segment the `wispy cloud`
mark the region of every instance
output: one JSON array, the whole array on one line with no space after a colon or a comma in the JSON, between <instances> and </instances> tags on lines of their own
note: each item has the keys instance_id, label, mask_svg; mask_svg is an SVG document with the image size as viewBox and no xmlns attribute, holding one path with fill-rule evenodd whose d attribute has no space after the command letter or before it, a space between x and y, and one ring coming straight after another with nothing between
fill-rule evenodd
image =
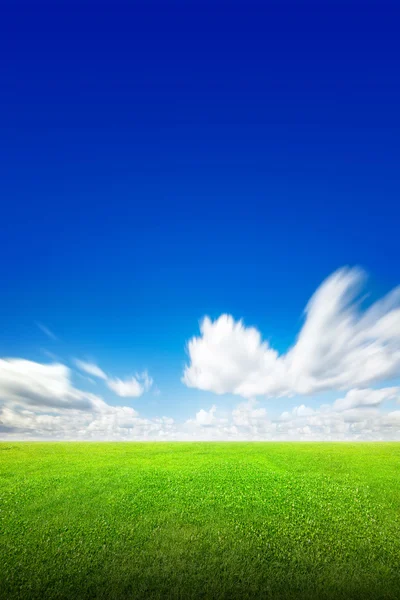
<instances>
[{"instance_id":1,"label":"wispy cloud","mask_svg":"<svg viewBox=\"0 0 400 600\"><path fill-rule=\"evenodd\" d=\"M117 378L113 379L107 379L107 386L120 397L139 397L151 388L153 381L146 371L141 374L136 374L136 376L123 380Z\"/></svg>"},{"instance_id":2,"label":"wispy cloud","mask_svg":"<svg viewBox=\"0 0 400 600\"><path fill-rule=\"evenodd\" d=\"M143 373L137 373L133 376L124 380L117 378L109 377L97 364L76 359L74 361L77 367L82 371L92 376L102 379L108 387L111 390L117 395L121 397L140 397L143 393L148 391L153 386L153 380L145 370Z\"/></svg>"},{"instance_id":3,"label":"wispy cloud","mask_svg":"<svg viewBox=\"0 0 400 600\"><path fill-rule=\"evenodd\" d=\"M54 341L57 341L58 339L56 335L46 326L43 324L39 322L35 322L36 326L50 339Z\"/></svg>"},{"instance_id":4,"label":"wispy cloud","mask_svg":"<svg viewBox=\"0 0 400 600\"><path fill-rule=\"evenodd\" d=\"M75 365L82 371L92 376L99 378L103 380L107 380L107 376L103 370L94 363L83 361L78 359L74 359Z\"/></svg>"},{"instance_id":5,"label":"wispy cloud","mask_svg":"<svg viewBox=\"0 0 400 600\"><path fill-rule=\"evenodd\" d=\"M11 358L9 359L0 359L0 397L3 401L26 406L33 406L39 409L43 408L52 409L71 408L79 410L98 410L103 404L102 400L92 394L80 391L72 386L70 380L70 370L64 365L59 363L43 364L19 358Z\"/></svg>"}]
</instances>

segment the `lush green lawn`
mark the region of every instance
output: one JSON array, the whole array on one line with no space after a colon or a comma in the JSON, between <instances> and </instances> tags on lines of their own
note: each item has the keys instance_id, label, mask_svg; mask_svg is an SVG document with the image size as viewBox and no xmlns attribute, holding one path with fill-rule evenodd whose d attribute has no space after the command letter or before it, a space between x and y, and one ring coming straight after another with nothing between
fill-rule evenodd
<instances>
[{"instance_id":1,"label":"lush green lawn","mask_svg":"<svg viewBox=\"0 0 400 600\"><path fill-rule=\"evenodd\" d=\"M156 598L304 598L389 598L400 599L400 444L191 443L0 443L0 597L5 599Z\"/></svg>"}]
</instances>

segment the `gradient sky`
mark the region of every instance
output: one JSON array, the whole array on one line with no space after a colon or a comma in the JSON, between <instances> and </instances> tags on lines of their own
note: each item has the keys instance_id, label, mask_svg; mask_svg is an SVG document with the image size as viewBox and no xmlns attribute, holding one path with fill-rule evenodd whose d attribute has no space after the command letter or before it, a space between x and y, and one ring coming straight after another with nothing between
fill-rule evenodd
<instances>
[{"instance_id":1,"label":"gradient sky","mask_svg":"<svg viewBox=\"0 0 400 600\"><path fill-rule=\"evenodd\" d=\"M344 324L350 313L353 320L399 284L400 151L399 4L395 2L206 2L7 2L3 3L0 24L1 215L0 220L0 435L7 438L169 438L268 439L274 436L327 439L339 437L400 438L399 386L400 366L400 316L396 292L387 306L378 306L369 325ZM358 270L339 271L323 299L294 366L265 362L265 347L244 328L253 327L282 356L293 346L304 323L307 302L326 278L345 266L362 268L369 276L360 292L364 304L348 309L347 291L362 278ZM189 356L187 345L206 315L214 328L199 340L201 357ZM352 400L347 414L327 407L356 387L363 390L364 399ZM95 377L78 360L100 367ZM392 389L369 401L371 389ZM347 374L343 379L329 377L333 368ZM298 416L299 405L317 412ZM183 381L185 365L192 366L192 376ZM265 384L270 375L286 384ZM367 349L375 356L373 366L364 355ZM354 352L347 354L350 340L356 340ZM163 415L175 421L159 424ZM225 313L234 320L217 320Z\"/></svg>"}]
</instances>

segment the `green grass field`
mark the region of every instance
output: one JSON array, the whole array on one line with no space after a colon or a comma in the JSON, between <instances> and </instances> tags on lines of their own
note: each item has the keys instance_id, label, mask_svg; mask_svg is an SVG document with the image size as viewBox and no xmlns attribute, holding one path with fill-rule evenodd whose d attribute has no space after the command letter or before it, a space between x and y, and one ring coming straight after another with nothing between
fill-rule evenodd
<instances>
[{"instance_id":1,"label":"green grass field","mask_svg":"<svg viewBox=\"0 0 400 600\"><path fill-rule=\"evenodd\" d=\"M162 598L241 598L344 598L400 598L400 444L254 443L0 443L0 597L5 599Z\"/></svg>"}]
</instances>

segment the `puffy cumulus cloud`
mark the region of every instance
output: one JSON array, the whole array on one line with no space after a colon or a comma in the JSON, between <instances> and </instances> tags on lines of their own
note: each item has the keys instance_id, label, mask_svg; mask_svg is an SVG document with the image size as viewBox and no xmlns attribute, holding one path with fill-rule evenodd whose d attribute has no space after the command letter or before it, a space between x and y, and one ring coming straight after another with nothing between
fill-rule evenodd
<instances>
[{"instance_id":1,"label":"puffy cumulus cloud","mask_svg":"<svg viewBox=\"0 0 400 600\"><path fill-rule=\"evenodd\" d=\"M203 409L196 413L196 423L200 425L201 426L208 426L212 425L215 421L215 413L217 408L214 404L208 412Z\"/></svg>"},{"instance_id":2,"label":"puffy cumulus cloud","mask_svg":"<svg viewBox=\"0 0 400 600\"><path fill-rule=\"evenodd\" d=\"M197 413L195 419L191 419L175 431L175 436L185 439L212 440L239 440L258 441L275 440L279 441L292 440L319 441L396 440L400 441L400 411L382 412L377 408L382 402L398 398L398 388L385 388L381 390L366 389L362 390L353 390L345 396L354 400L344 406L338 401L312 408L303 404L296 406L291 411L286 411L275 417L270 417L265 408L260 406L256 400L252 399L238 404L230 413L222 412L214 405L209 411L202 410ZM206 421L208 427L203 427ZM372 401L366 402L367 397Z\"/></svg>"},{"instance_id":3,"label":"puffy cumulus cloud","mask_svg":"<svg viewBox=\"0 0 400 600\"><path fill-rule=\"evenodd\" d=\"M265 425L268 421L267 416L267 412L265 408L255 408L256 404L253 400L248 402L240 403L232 412L232 418L234 425L240 427L251 428L258 427L261 423Z\"/></svg>"},{"instance_id":4,"label":"puffy cumulus cloud","mask_svg":"<svg viewBox=\"0 0 400 600\"><path fill-rule=\"evenodd\" d=\"M312 409L303 404L299 406L294 408L291 412L286 411L281 414L280 419L282 421L288 421L292 419L293 418L297 418L308 417L314 414L316 412Z\"/></svg>"},{"instance_id":5,"label":"puffy cumulus cloud","mask_svg":"<svg viewBox=\"0 0 400 600\"><path fill-rule=\"evenodd\" d=\"M400 411L384 412L379 411L380 406L384 401L399 400L399 387L376 389L355 389L348 392L345 397L337 400L331 405L322 405L316 409L301 405L281 414L277 421L277 435L284 439L335 440L400 440Z\"/></svg>"},{"instance_id":6,"label":"puffy cumulus cloud","mask_svg":"<svg viewBox=\"0 0 400 600\"><path fill-rule=\"evenodd\" d=\"M322 284L309 301L305 310L305 322L293 347L285 354L279 355L254 327L246 327L242 321L235 321L231 315L223 315L213 322L206 316L199 327L201 335L190 340L187 348L190 361L184 371L182 381L188 386L220 394L231 393L247 398L301 394L306 395L325 390L337 390L366 385L400 375L400 287L362 312L359 297L365 274L359 269L343 268L332 275Z\"/></svg>"},{"instance_id":7,"label":"puffy cumulus cloud","mask_svg":"<svg viewBox=\"0 0 400 600\"><path fill-rule=\"evenodd\" d=\"M256 440L269 439L273 436L276 429L276 424L269 419L265 408L258 408L256 401L253 400L239 404L232 412L221 411L214 404L208 411L203 409L196 413L196 417L187 421L179 427L177 427L175 434L179 439L220 441L229 440Z\"/></svg>"},{"instance_id":8,"label":"puffy cumulus cloud","mask_svg":"<svg viewBox=\"0 0 400 600\"><path fill-rule=\"evenodd\" d=\"M115 407L107 405L107 409L100 413L64 409L55 414L45 414L15 406L6 406L0 407L0 437L8 439L53 439L76 440L124 440L171 439L174 429L174 423L173 419L165 417L150 419L141 418L135 410L129 407Z\"/></svg>"},{"instance_id":9,"label":"puffy cumulus cloud","mask_svg":"<svg viewBox=\"0 0 400 600\"><path fill-rule=\"evenodd\" d=\"M223 315L213 322L206 316L200 325L201 337L191 339L188 344L188 351L191 362L184 370L183 381L187 386L222 394L231 392L246 397L256 396L261 383L274 394L278 393L284 384L285 371L282 360L278 358L278 353L270 348L267 342L262 342L260 333L254 328L246 328L241 321L237 322L229 315Z\"/></svg>"},{"instance_id":10,"label":"puffy cumulus cloud","mask_svg":"<svg viewBox=\"0 0 400 600\"><path fill-rule=\"evenodd\" d=\"M175 433L175 439L190 441L196 440L201 441L214 441L233 440L237 439L239 432L230 421L229 415L218 414L217 406L213 405L209 410L202 409L196 413L195 418L187 420L186 422L177 426Z\"/></svg>"},{"instance_id":11,"label":"puffy cumulus cloud","mask_svg":"<svg viewBox=\"0 0 400 600\"><path fill-rule=\"evenodd\" d=\"M354 409L338 412L329 406L321 407L316 410L303 406L296 407L290 412L283 412L277 423L277 439L300 440L317 440L321 441L336 440L400 439L400 429L393 428L389 431L383 432L382 421L383 416L376 409Z\"/></svg>"},{"instance_id":12,"label":"puffy cumulus cloud","mask_svg":"<svg viewBox=\"0 0 400 600\"><path fill-rule=\"evenodd\" d=\"M103 370L94 363L83 361L75 358L75 363L78 368L89 375L105 380L107 379L107 376Z\"/></svg>"},{"instance_id":13,"label":"puffy cumulus cloud","mask_svg":"<svg viewBox=\"0 0 400 600\"><path fill-rule=\"evenodd\" d=\"M117 379L107 379L107 386L120 397L140 397L144 392L149 390L153 383L152 379L147 372L140 374L136 374L136 376L126 380Z\"/></svg>"}]
</instances>

